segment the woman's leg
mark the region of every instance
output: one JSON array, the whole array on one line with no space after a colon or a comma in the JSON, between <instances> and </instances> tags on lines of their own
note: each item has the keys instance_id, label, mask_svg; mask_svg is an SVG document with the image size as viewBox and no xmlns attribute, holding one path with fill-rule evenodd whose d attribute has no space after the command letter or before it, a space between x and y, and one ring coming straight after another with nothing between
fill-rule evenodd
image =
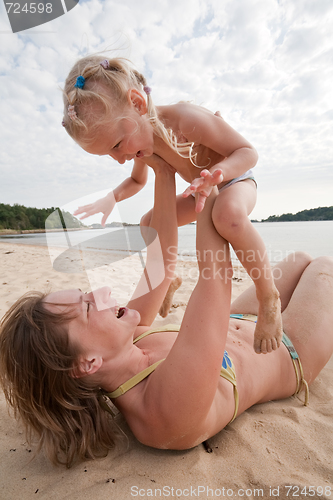
<instances>
[{"instance_id":1,"label":"woman's leg","mask_svg":"<svg viewBox=\"0 0 333 500\"><path fill-rule=\"evenodd\" d=\"M287 306L303 272L313 259L311 256L304 252L296 252L289 255L284 259L272 268L272 272L276 286L280 294L281 306L283 312ZM244 313L258 315L258 300L256 295L255 286L252 285L234 300L231 306L231 313L234 314L246 314Z\"/></svg>"},{"instance_id":2,"label":"woman's leg","mask_svg":"<svg viewBox=\"0 0 333 500\"><path fill-rule=\"evenodd\" d=\"M306 268L303 273L287 307L283 313L283 324L285 333L290 337L300 357L303 367L305 380L310 384L316 377L331 357L333 350L333 257L320 257L312 261Z\"/></svg>"},{"instance_id":3,"label":"woman's leg","mask_svg":"<svg viewBox=\"0 0 333 500\"><path fill-rule=\"evenodd\" d=\"M254 282L259 305L258 317L254 339L254 348L257 353L267 353L278 348L282 337L281 305L278 291L275 286L270 264L265 245L259 234L248 218L256 202L256 187L251 179L234 184L219 194L214 206L212 215L214 224L219 233L231 244L238 258Z\"/></svg>"}]
</instances>

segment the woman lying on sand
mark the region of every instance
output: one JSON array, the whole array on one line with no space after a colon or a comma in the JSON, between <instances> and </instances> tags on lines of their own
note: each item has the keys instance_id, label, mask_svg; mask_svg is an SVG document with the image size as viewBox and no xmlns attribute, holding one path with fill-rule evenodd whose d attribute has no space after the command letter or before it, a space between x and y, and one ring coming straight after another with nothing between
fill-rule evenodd
<instances>
[{"instance_id":1,"label":"woman lying on sand","mask_svg":"<svg viewBox=\"0 0 333 500\"><path fill-rule=\"evenodd\" d=\"M57 291L49 294L29 293L16 302L2 320L0 343L0 379L7 400L29 431L39 435L39 444L54 463L65 462L68 467L78 458L96 457L114 445L116 432L112 417L102 408L109 397L123 415L137 439L144 444L161 449L185 449L193 447L217 433L237 416L256 403L286 398L304 389L304 397L307 403L308 387L328 361L333 351L333 260L329 258L312 259L303 253L290 256L273 269L281 299L285 335L283 345L268 356L256 354L253 349L253 338L258 305L253 287L244 292L230 307L231 287L231 269L228 244L215 230L210 214L215 192L208 198L203 212L198 215L197 230L198 282L191 296L181 325L150 330L174 275L174 253L167 250L177 244L177 231L174 170L156 158L155 202L151 225L158 233L163 254L165 277L159 285L144 296L139 291L126 308L118 308L107 287L85 294L78 290ZM157 245L151 244L148 248L146 271L152 276L161 268L161 261Z\"/></svg>"}]
</instances>

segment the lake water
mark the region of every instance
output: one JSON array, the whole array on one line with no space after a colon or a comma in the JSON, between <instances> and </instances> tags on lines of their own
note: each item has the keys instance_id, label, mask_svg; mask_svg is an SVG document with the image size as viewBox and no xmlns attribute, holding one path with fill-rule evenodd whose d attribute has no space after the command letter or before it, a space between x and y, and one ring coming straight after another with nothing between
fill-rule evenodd
<instances>
[{"instance_id":1,"label":"lake water","mask_svg":"<svg viewBox=\"0 0 333 500\"><path fill-rule=\"evenodd\" d=\"M306 221L302 222L287 222L253 223L265 242L270 262L276 262L281 260L290 253L299 250L306 251L314 257L325 255L333 256L333 221ZM0 236L0 241L14 243L61 247L75 246L84 244L85 248L94 249L102 251L110 250L114 252L125 251L130 248L132 252L144 250L145 245L139 234L139 227L128 226L126 232L123 228L101 229L66 232L59 232L17 235L6 235ZM192 224L179 228L179 244L178 253L180 258L186 260L195 257L195 238L196 226Z\"/></svg>"},{"instance_id":2,"label":"lake water","mask_svg":"<svg viewBox=\"0 0 333 500\"><path fill-rule=\"evenodd\" d=\"M305 251L315 258L324 255L333 256L333 221L303 221L301 222L276 222L252 223L261 236L266 246L269 258L271 263L280 261L289 254L296 251ZM195 225L189 225L179 229L179 254L186 256L187 249L192 249L192 255L195 247Z\"/></svg>"}]
</instances>

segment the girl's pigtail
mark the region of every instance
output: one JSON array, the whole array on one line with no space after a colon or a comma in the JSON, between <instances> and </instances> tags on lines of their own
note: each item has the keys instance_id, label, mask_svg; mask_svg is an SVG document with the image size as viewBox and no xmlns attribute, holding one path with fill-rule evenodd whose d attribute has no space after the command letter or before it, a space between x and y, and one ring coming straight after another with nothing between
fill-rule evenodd
<instances>
[{"instance_id":1,"label":"girl's pigtail","mask_svg":"<svg viewBox=\"0 0 333 500\"><path fill-rule=\"evenodd\" d=\"M77 99L78 89L82 90L84 88L85 82L85 78L81 75L77 77L76 82L74 86L74 91L70 94L73 94L73 98L72 103L70 99L69 100L68 110L68 114L69 118L73 121L76 121L78 118L75 108L74 104Z\"/></svg>"},{"instance_id":2,"label":"girl's pigtail","mask_svg":"<svg viewBox=\"0 0 333 500\"><path fill-rule=\"evenodd\" d=\"M157 118L156 110L151 97L151 92L152 90L147 84L146 78L142 74L135 70L133 70L133 73L135 77L138 84L142 85L143 89L147 96L147 105L148 115L150 119L153 123Z\"/></svg>"},{"instance_id":3,"label":"girl's pigtail","mask_svg":"<svg viewBox=\"0 0 333 500\"><path fill-rule=\"evenodd\" d=\"M67 114L71 122L75 122L77 125L81 125L85 126L83 122L78 118L77 111L75 107L75 104L80 101L80 95L84 88L85 83L86 79L82 74L77 77L73 90L67 94L68 105L67 110ZM65 117L61 125L66 126L66 122Z\"/></svg>"},{"instance_id":4,"label":"girl's pigtail","mask_svg":"<svg viewBox=\"0 0 333 500\"><path fill-rule=\"evenodd\" d=\"M106 70L110 69L109 61L106 59L104 59L104 60L100 62L100 66L101 66Z\"/></svg>"}]
</instances>

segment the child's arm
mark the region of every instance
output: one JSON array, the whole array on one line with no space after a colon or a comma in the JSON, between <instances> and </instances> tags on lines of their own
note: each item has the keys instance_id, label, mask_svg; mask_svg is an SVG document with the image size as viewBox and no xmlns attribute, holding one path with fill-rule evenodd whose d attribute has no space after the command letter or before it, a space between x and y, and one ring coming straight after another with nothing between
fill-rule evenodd
<instances>
[{"instance_id":1,"label":"child's arm","mask_svg":"<svg viewBox=\"0 0 333 500\"><path fill-rule=\"evenodd\" d=\"M114 196L117 203L133 196L139 192L146 185L148 177L148 165L143 161L135 157L133 169L130 177L126 178L120 185L116 187L113 191Z\"/></svg>"},{"instance_id":2,"label":"child's arm","mask_svg":"<svg viewBox=\"0 0 333 500\"><path fill-rule=\"evenodd\" d=\"M258 155L255 149L248 141L225 122L219 113L214 114L204 108L186 103L182 103L178 105L179 121L179 126L181 131L188 141L203 145L222 155L223 159L208 170L212 173L218 169L223 171L219 182L228 181L243 174L256 165L258 159ZM193 181L191 185L184 193L185 198L193 192L203 192L202 201L209 195L211 191L202 178L198 178ZM203 205L197 205L196 210L201 212Z\"/></svg>"},{"instance_id":3,"label":"child's arm","mask_svg":"<svg viewBox=\"0 0 333 500\"><path fill-rule=\"evenodd\" d=\"M95 214L100 212L104 214L101 221L102 226L104 226L116 203L131 197L138 193L143 188L147 182L148 174L148 166L141 160L135 159L133 168L130 177L126 178L122 183L104 197L91 204L79 207L74 213L75 216L83 213L85 214L79 218L82 220Z\"/></svg>"},{"instance_id":4,"label":"child's arm","mask_svg":"<svg viewBox=\"0 0 333 500\"><path fill-rule=\"evenodd\" d=\"M215 151L224 157L222 161L213 166L210 170L211 173L217 169L221 169L223 173L223 180L228 181L243 174L248 170L254 167L258 160L258 155L254 147L240 134L224 121L220 114L214 114L205 108L187 103L178 103L179 122L179 126L182 133L189 141L197 144L201 144Z\"/></svg>"}]
</instances>

